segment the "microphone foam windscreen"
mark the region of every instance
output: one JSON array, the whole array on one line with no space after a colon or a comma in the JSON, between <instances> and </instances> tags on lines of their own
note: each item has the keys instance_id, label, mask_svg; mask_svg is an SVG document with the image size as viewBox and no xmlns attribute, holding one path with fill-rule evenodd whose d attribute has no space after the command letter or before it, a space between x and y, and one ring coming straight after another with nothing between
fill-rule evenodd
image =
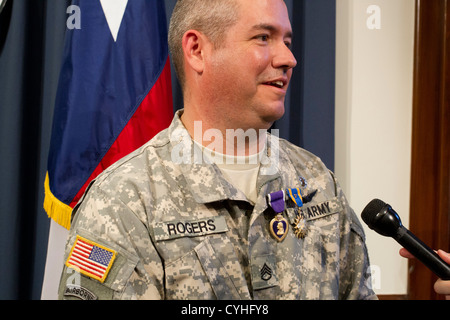
<instances>
[{"instance_id":1,"label":"microphone foam windscreen","mask_svg":"<svg viewBox=\"0 0 450 320\"><path fill-rule=\"evenodd\" d=\"M386 203L381 200L377 199L374 199L366 206L362 212L361 216L363 220L367 225L371 226L373 221L376 216L386 204Z\"/></svg>"}]
</instances>

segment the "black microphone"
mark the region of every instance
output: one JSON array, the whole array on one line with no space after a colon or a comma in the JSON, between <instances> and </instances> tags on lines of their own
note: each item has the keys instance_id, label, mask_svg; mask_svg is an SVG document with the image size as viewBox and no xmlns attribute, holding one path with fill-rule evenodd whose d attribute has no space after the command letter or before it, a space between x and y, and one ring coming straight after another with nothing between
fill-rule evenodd
<instances>
[{"instance_id":1,"label":"black microphone","mask_svg":"<svg viewBox=\"0 0 450 320\"><path fill-rule=\"evenodd\" d=\"M378 199L374 199L368 204L362 212L361 216L363 220L371 229L384 236L391 237L395 239L400 244L425 265L442 280L450 280L450 265L441 259L437 253L430 248L407 229L403 226L400 218L397 213L393 210L391 206Z\"/></svg>"}]
</instances>

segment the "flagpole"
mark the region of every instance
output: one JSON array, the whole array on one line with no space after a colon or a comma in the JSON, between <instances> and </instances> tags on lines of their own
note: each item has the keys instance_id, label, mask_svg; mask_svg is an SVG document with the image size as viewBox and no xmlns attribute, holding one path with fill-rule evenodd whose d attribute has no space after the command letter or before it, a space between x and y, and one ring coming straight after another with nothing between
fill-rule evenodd
<instances>
[{"instance_id":1,"label":"flagpole","mask_svg":"<svg viewBox=\"0 0 450 320\"><path fill-rule=\"evenodd\" d=\"M65 246L69 231L51 219L46 263L41 295L41 300L58 300L58 289L60 278L63 269L64 261L63 263Z\"/></svg>"}]
</instances>

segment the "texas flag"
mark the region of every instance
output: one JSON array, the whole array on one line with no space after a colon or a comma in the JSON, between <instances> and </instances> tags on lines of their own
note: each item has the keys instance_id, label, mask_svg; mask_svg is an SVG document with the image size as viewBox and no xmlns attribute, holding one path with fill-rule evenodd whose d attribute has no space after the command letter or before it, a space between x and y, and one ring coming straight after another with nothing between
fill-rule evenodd
<instances>
[{"instance_id":1,"label":"texas flag","mask_svg":"<svg viewBox=\"0 0 450 320\"><path fill-rule=\"evenodd\" d=\"M92 179L113 163L144 144L160 131L168 127L173 117L171 78L167 40L167 29L164 0L74 0L68 10L69 15L64 53L55 107L46 181L44 207L48 215L65 228L70 228L71 212Z\"/></svg>"}]
</instances>

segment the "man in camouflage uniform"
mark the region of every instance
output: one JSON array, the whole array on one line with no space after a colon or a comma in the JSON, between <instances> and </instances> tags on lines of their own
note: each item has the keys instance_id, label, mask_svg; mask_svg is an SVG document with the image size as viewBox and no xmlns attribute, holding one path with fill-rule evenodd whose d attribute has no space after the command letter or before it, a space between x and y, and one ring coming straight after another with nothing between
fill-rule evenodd
<instances>
[{"instance_id":1,"label":"man in camouflage uniform","mask_svg":"<svg viewBox=\"0 0 450 320\"><path fill-rule=\"evenodd\" d=\"M201 139L208 130L215 128L224 135L226 130L268 129L284 112L284 97L296 61L289 48L292 35L286 7L282 0L247 1L233 0L179 0L172 19L169 40L185 98L185 108L176 114L171 126L138 150L109 168L93 182L74 211L59 292L60 298L107 299L376 299L370 285L369 264L363 230L335 178L317 157L273 135L256 134L256 142L249 138L244 148L243 160L256 159L255 165L250 167L224 166L219 159L223 156L216 148L214 153ZM249 148L253 142L260 147L255 158ZM89 256L90 261L79 262L83 255ZM201 123L200 134L195 130L197 121ZM231 158L237 160L235 148ZM191 19L186 18L189 14L198 16Z\"/></svg>"}]
</instances>

